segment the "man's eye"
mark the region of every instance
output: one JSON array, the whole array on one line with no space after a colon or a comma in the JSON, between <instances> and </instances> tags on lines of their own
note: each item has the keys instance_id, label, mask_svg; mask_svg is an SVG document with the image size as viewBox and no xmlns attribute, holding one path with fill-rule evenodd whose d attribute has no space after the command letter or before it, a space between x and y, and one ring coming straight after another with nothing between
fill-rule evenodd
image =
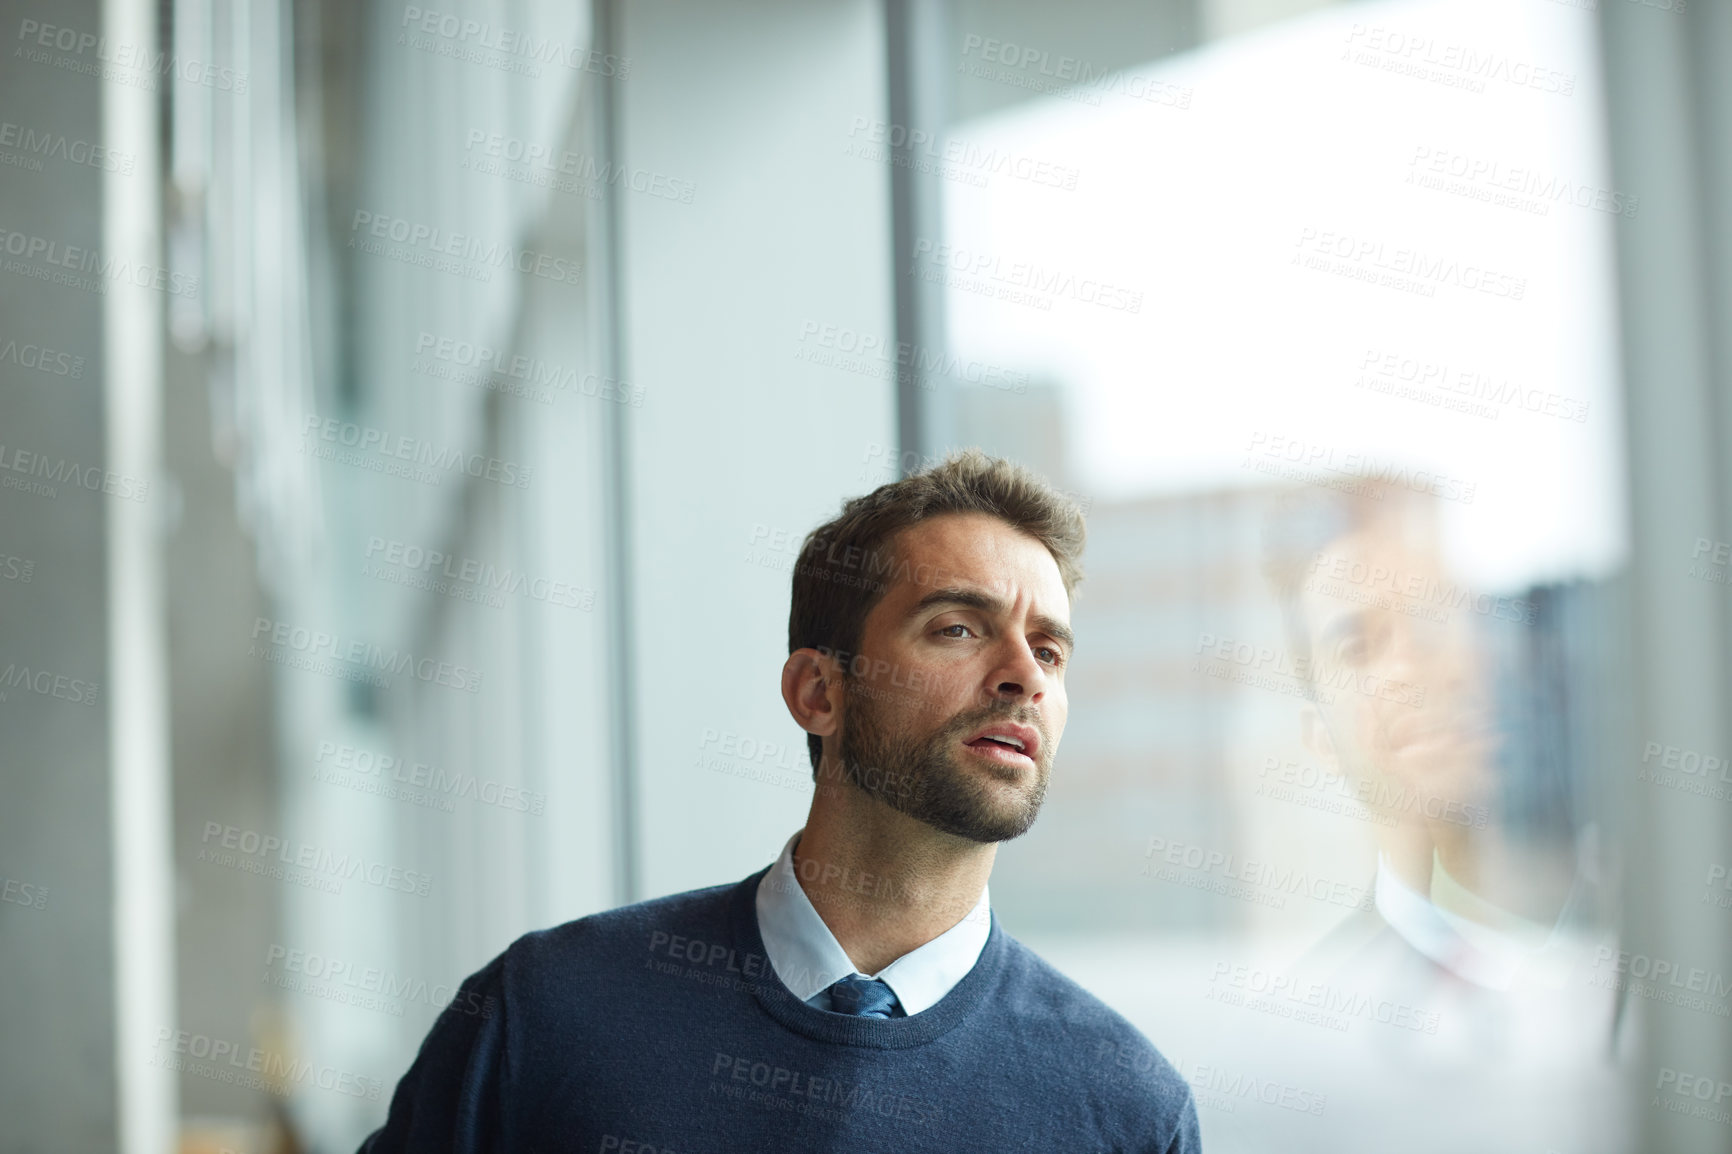
<instances>
[{"instance_id":1,"label":"man's eye","mask_svg":"<svg viewBox=\"0 0 1732 1154\"><path fill-rule=\"evenodd\" d=\"M1037 653L1041 653L1050 655L1041 659L1053 664L1057 665L1062 663L1064 655L1053 647L1037 647Z\"/></svg>"},{"instance_id":2,"label":"man's eye","mask_svg":"<svg viewBox=\"0 0 1732 1154\"><path fill-rule=\"evenodd\" d=\"M1387 646L1387 631L1372 627L1358 630L1341 639L1336 648L1337 660L1353 666L1363 666L1378 658Z\"/></svg>"},{"instance_id":3,"label":"man's eye","mask_svg":"<svg viewBox=\"0 0 1732 1154\"><path fill-rule=\"evenodd\" d=\"M951 630L961 630L968 634L972 635L972 631L965 625L960 623L956 623L941 628L938 632L942 635L957 637L964 635L960 633L952 633Z\"/></svg>"}]
</instances>

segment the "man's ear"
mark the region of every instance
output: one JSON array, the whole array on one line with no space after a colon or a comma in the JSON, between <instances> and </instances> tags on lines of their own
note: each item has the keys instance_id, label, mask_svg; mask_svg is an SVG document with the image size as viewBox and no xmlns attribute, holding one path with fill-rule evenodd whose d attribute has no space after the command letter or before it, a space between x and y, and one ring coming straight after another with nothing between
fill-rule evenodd
<instances>
[{"instance_id":1,"label":"man's ear","mask_svg":"<svg viewBox=\"0 0 1732 1154\"><path fill-rule=\"evenodd\" d=\"M806 732L822 737L835 735L840 731L842 700L841 670L834 658L823 654L815 648L801 648L790 654L783 668L781 685L783 698L794 720Z\"/></svg>"},{"instance_id":2,"label":"man's ear","mask_svg":"<svg viewBox=\"0 0 1732 1154\"><path fill-rule=\"evenodd\" d=\"M1326 723L1315 705L1307 704L1301 709L1300 716L1301 739L1304 747L1321 761L1327 769L1339 770L1339 757L1333 737Z\"/></svg>"}]
</instances>

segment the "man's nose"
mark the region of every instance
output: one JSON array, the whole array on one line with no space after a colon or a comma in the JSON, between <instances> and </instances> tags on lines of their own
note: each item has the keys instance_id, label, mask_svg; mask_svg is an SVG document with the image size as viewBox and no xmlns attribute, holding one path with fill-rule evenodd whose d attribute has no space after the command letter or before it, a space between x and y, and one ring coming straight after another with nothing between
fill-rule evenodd
<instances>
[{"instance_id":1,"label":"man's nose","mask_svg":"<svg viewBox=\"0 0 1732 1154\"><path fill-rule=\"evenodd\" d=\"M989 681L990 695L999 700L1025 700L1036 704L1044 698L1047 688L1047 674L1025 645L1012 650L1001 667L995 671Z\"/></svg>"},{"instance_id":2,"label":"man's nose","mask_svg":"<svg viewBox=\"0 0 1732 1154\"><path fill-rule=\"evenodd\" d=\"M1470 629L1460 621L1447 622L1409 621L1392 650L1389 676L1426 688L1429 696L1453 695L1478 687L1481 655Z\"/></svg>"}]
</instances>

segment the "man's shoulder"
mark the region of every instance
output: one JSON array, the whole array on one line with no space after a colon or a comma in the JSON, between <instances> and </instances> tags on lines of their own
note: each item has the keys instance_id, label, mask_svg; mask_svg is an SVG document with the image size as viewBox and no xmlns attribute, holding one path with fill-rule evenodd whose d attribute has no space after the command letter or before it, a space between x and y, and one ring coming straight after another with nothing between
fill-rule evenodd
<instances>
[{"instance_id":1,"label":"man's shoulder","mask_svg":"<svg viewBox=\"0 0 1732 1154\"><path fill-rule=\"evenodd\" d=\"M560 980L580 971L593 976L609 970L642 968L649 957L660 956L684 960L696 949L728 948L733 936L729 923L731 899L750 878L658 897L583 916L549 928L533 931L520 936L497 960L509 977L519 982L546 977Z\"/></svg>"},{"instance_id":2,"label":"man's shoulder","mask_svg":"<svg viewBox=\"0 0 1732 1154\"><path fill-rule=\"evenodd\" d=\"M1019 1024L1054 1036L1081 1070L1106 1081L1168 1091L1181 1098L1189 1095L1185 1082L1175 1067L1133 1023L1015 938L1005 934L1006 960Z\"/></svg>"},{"instance_id":3,"label":"man's shoulder","mask_svg":"<svg viewBox=\"0 0 1732 1154\"><path fill-rule=\"evenodd\" d=\"M1006 968L1016 986L1015 995L1019 1014L1064 1025L1067 1030L1079 1031L1087 1035L1133 1035L1141 1040L1142 1036L1132 1023L1018 939L1005 933Z\"/></svg>"}]
</instances>

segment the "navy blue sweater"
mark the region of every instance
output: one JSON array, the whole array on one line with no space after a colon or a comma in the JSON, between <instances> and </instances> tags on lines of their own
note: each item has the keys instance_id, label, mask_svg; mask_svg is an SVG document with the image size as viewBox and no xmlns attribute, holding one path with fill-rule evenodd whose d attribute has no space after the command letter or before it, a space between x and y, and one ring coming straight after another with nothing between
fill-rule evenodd
<instances>
[{"instance_id":1,"label":"navy blue sweater","mask_svg":"<svg viewBox=\"0 0 1732 1154\"><path fill-rule=\"evenodd\" d=\"M1200 1150L1197 1116L1187 1083L1131 1024L1003 932L995 915L978 963L941 1001L914 1017L858 1018L821 1011L798 1000L773 973L757 925L754 898L762 870L742 881L640 903L526 935L470 979L433 1027L391 1101L387 1123L362 1146L364 1154L538 1154L543 1151L651 1154L978 1151L1192 1154Z\"/></svg>"}]
</instances>

